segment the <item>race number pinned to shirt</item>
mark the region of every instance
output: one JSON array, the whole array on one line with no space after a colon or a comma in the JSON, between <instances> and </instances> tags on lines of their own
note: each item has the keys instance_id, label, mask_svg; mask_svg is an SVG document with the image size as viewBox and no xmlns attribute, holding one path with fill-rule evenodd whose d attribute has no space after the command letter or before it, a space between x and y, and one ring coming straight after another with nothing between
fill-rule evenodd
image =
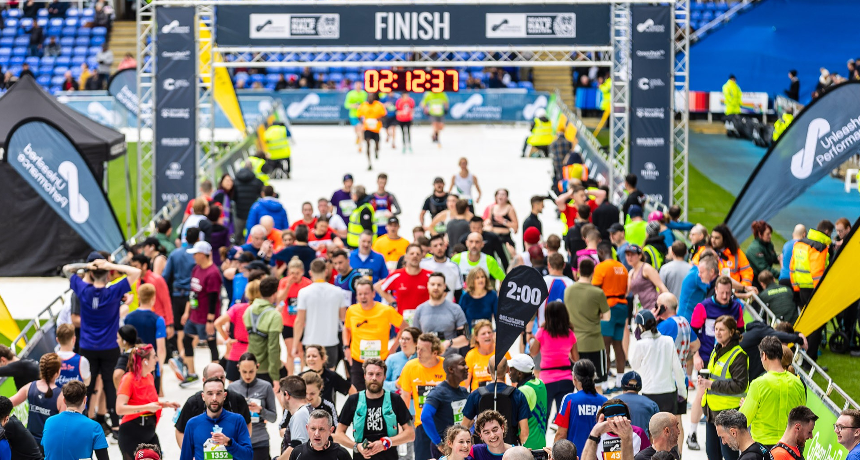
<instances>
[{"instance_id":1,"label":"race number pinned to shirt","mask_svg":"<svg viewBox=\"0 0 860 460\"><path fill-rule=\"evenodd\" d=\"M463 399L464 400L454 401L452 402L452 406L454 418L454 423L459 424L463 419L463 410L467 400Z\"/></svg>"},{"instance_id":2,"label":"race number pinned to shirt","mask_svg":"<svg viewBox=\"0 0 860 460\"><path fill-rule=\"evenodd\" d=\"M369 358L379 358L381 355L381 340L361 340L359 344L359 357L362 362L366 361Z\"/></svg>"},{"instance_id":3,"label":"race number pinned to shirt","mask_svg":"<svg viewBox=\"0 0 860 460\"><path fill-rule=\"evenodd\" d=\"M548 295L546 283L538 271L531 267L521 265L510 271L502 282L502 286L499 292L496 314L497 336L496 340L495 363L499 363L520 334L524 332L527 322L535 315L539 308L545 301Z\"/></svg>"}]
</instances>

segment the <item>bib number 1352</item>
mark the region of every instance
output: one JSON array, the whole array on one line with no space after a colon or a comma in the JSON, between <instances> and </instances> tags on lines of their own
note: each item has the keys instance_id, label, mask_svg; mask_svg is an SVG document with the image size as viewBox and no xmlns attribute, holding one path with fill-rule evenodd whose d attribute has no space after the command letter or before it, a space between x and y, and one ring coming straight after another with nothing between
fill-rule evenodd
<instances>
[{"instance_id":1,"label":"bib number 1352","mask_svg":"<svg viewBox=\"0 0 860 460\"><path fill-rule=\"evenodd\" d=\"M540 305L541 301L541 294L539 288L531 288L528 286L518 286L514 281L507 281L507 285L509 289L506 296L513 300L534 305Z\"/></svg>"}]
</instances>

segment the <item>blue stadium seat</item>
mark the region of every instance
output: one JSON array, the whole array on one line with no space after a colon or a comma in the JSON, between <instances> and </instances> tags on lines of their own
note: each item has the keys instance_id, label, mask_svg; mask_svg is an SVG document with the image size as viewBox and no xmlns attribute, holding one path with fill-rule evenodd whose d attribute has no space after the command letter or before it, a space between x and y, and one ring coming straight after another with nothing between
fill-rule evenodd
<instances>
[{"instance_id":1,"label":"blue stadium seat","mask_svg":"<svg viewBox=\"0 0 860 460\"><path fill-rule=\"evenodd\" d=\"M285 53L283 59L284 62L293 62L297 61L297 56L295 53L289 52L291 53Z\"/></svg>"},{"instance_id":2,"label":"blue stadium seat","mask_svg":"<svg viewBox=\"0 0 860 460\"><path fill-rule=\"evenodd\" d=\"M19 36L14 39L14 45L17 46L28 46L29 44L29 36L23 35L25 36Z\"/></svg>"},{"instance_id":3,"label":"blue stadium seat","mask_svg":"<svg viewBox=\"0 0 860 460\"><path fill-rule=\"evenodd\" d=\"M0 47L0 56L10 56L11 54L12 49L7 47Z\"/></svg>"},{"instance_id":4,"label":"blue stadium seat","mask_svg":"<svg viewBox=\"0 0 860 460\"><path fill-rule=\"evenodd\" d=\"M470 61L483 61L486 57L486 53L482 52L473 52L471 56L470 57Z\"/></svg>"},{"instance_id":5,"label":"blue stadium seat","mask_svg":"<svg viewBox=\"0 0 860 460\"><path fill-rule=\"evenodd\" d=\"M86 47L90 46L90 39L87 37L77 37L75 40L75 46L78 47L82 46Z\"/></svg>"},{"instance_id":6,"label":"blue stadium seat","mask_svg":"<svg viewBox=\"0 0 860 460\"><path fill-rule=\"evenodd\" d=\"M5 47L3 48L12 47L14 44L14 38L10 37L3 37L1 38L0 39L0 47Z\"/></svg>"},{"instance_id":7,"label":"blue stadium seat","mask_svg":"<svg viewBox=\"0 0 860 460\"><path fill-rule=\"evenodd\" d=\"M71 60L72 67L73 66L79 66L84 63L86 62L86 56L73 56Z\"/></svg>"},{"instance_id":8,"label":"blue stadium seat","mask_svg":"<svg viewBox=\"0 0 860 460\"><path fill-rule=\"evenodd\" d=\"M21 66L24 62L25 58L24 56L19 56L13 55L10 59L9 64L10 62L10 66L15 65Z\"/></svg>"},{"instance_id":9,"label":"blue stadium seat","mask_svg":"<svg viewBox=\"0 0 860 460\"><path fill-rule=\"evenodd\" d=\"M712 2L706 2L705 7L706 10L710 10L712 11L716 9L716 2L710 1Z\"/></svg>"},{"instance_id":10,"label":"blue stadium seat","mask_svg":"<svg viewBox=\"0 0 860 460\"><path fill-rule=\"evenodd\" d=\"M108 30L104 27L95 27L91 29L92 31L92 35L95 36L106 36Z\"/></svg>"},{"instance_id":11,"label":"blue stadium seat","mask_svg":"<svg viewBox=\"0 0 860 460\"><path fill-rule=\"evenodd\" d=\"M77 29L77 36L80 37L85 37L89 38L92 34L92 30L88 28L82 27L81 27Z\"/></svg>"},{"instance_id":12,"label":"blue stadium seat","mask_svg":"<svg viewBox=\"0 0 860 460\"><path fill-rule=\"evenodd\" d=\"M64 22L62 18L51 18L49 21L49 25L52 27L62 27L64 26Z\"/></svg>"},{"instance_id":13,"label":"blue stadium seat","mask_svg":"<svg viewBox=\"0 0 860 460\"><path fill-rule=\"evenodd\" d=\"M29 54L28 52L28 48L26 47L14 47L12 50L12 55L15 56L20 56L25 57Z\"/></svg>"},{"instance_id":14,"label":"blue stadium seat","mask_svg":"<svg viewBox=\"0 0 860 460\"><path fill-rule=\"evenodd\" d=\"M274 73L276 74L268 74L264 77L266 77L266 82L269 83L273 84L277 82L279 78L279 74Z\"/></svg>"},{"instance_id":15,"label":"blue stadium seat","mask_svg":"<svg viewBox=\"0 0 860 460\"><path fill-rule=\"evenodd\" d=\"M20 76L20 71L21 73L22 67L19 65L13 65L15 66L10 66L8 70L15 76L17 77Z\"/></svg>"},{"instance_id":16,"label":"blue stadium seat","mask_svg":"<svg viewBox=\"0 0 860 460\"><path fill-rule=\"evenodd\" d=\"M99 53L101 51L102 47L98 46L92 46L88 48L88 55L95 55Z\"/></svg>"},{"instance_id":17,"label":"blue stadium seat","mask_svg":"<svg viewBox=\"0 0 860 460\"><path fill-rule=\"evenodd\" d=\"M64 25L67 27L78 27L80 22L77 17L67 17L64 21Z\"/></svg>"},{"instance_id":18,"label":"blue stadium seat","mask_svg":"<svg viewBox=\"0 0 860 460\"><path fill-rule=\"evenodd\" d=\"M279 62L283 60L283 55L279 53L273 53L275 54L271 54L266 57L266 62Z\"/></svg>"},{"instance_id":19,"label":"blue stadium seat","mask_svg":"<svg viewBox=\"0 0 860 460\"><path fill-rule=\"evenodd\" d=\"M40 65L45 66L49 66L53 67L54 66L56 62L56 58L55 57L47 56L43 56L40 61Z\"/></svg>"},{"instance_id":20,"label":"blue stadium seat","mask_svg":"<svg viewBox=\"0 0 860 460\"><path fill-rule=\"evenodd\" d=\"M10 59L10 56L8 55L0 55L0 66L5 67L3 68L7 67Z\"/></svg>"},{"instance_id":21,"label":"blue stadium seat","mask_svg":"<svg viewBox=\"0 0 860 460\"><path fill-rule=\"evenodd\" d=\"M71 67L69 70L74 78L77 80L81 77L82 70L79 65L78 67Z\"/></svg>"},{"instance_id":22,"label":"blue stadium seat","mask_svg":"<svg viewBox=\"0 0 860 460\"><path fill-rule=\"evenodd\" d=\"M48 90L51 95L55 95L58 93L62 91L62 86L51 86L49 90Z\"/></svg>"},{"instance_id":23,"label":"blue stadium seat","mask_svg":"<svg viewBox=\"0 0 860 460\"><path fill-rule=\"evenodd\" d=\"M47 18L40 18L42 17L38 18L36 22L38 23L40 27L45 28L47 27L48 23L48 22Z\"/></svg>"},{"instance_id":24,"label":"blue stadium seat","mask_svg":"<svg viewBox=\"0 0 860 460\"><path fill-rule=\"evenodd\" d=\"M58 37L62 35L62 28L60 27L48 27L47 30L47 36L53 36Z\"/></svg>"},{"instance_id":25,"label":"blue stadium seat","mask_svg":"<svg viewBox=\"0 0 860 460\"><path fill-rule=\"evenodd\" d=\"M702 12L698 10L695 10L691 12L691 19L692 21L696 21L700 20L702 16Z\"/></svg>"},{"instance_id":26,"label":"blue stadium seat","mask_svg":"<svg viewBox=\"0 0 860 460\"><path fill-rule=\"evenodd\" d=\"M344 75L345 79L348 79L354 82L356 81L360 81L361 80L361 76L359 73L355 72L349 72Z\"/></svg>"},{"instance_id":27,"label":"blue stadium seat","mask_svg":"<svg viewBox=\"0 0 860 460\"><path fill-rule=\"evenodd\" d=\"M76 17L80 15L80 10L76 8L69 8L66 12L66 17Z\"/></svg>"},{"instance_id":28,"label":"blue stadium seat","mask_svg":"<svg viewBox=\"0 0 860 460\"><path fill-rule=\"evenodd\" d=\"M94 17L95 13L93 8L85 8L81 10L81 16L85 16Z\"/></svg>"},{"instance_id":29,"label":"blue stadium seat","mask_svg":"<svg viewBox=\"0 0 860 460\"><path fill-rule=\"evenodd\" d=\"M328 67L314 66L312 67L311 68L311 72L314 74L323 73L327 73L328 71Z\"/></svg>"},{"instance_id":30,"label":"blue stadium seat","mask_svg":"<svg viewBox=\"0 0 860 460\"><path fill-rule=\"evenodd\" d=\"M520 88L524 88L526 89L533 90L534 88L532 82L528 81L521 81L516 85Z\"/></svg>"},{"instance_id":31,"label":"blue stadium seat","mask_svg":"<svg viewBox=\"0 0 860 460\"><path fill-rule=\"evenodd\" d=\"M329 80L333 82L338 83L342 82L344 78L344 74L338 72L336 73L330 73L329 76Z\"/></svg>"},{"instance_id":32,"label":"blue stadium seat","mask_svg":"<svg viewBox=\"0 0 860 460\"><path fill-rule=\"evenodd\" d=\"M62 76L52 76L54 77L50 77L50 81L51 85L59 86L63 86L62 85L64 81L64 77Z\"/></svg>"},{"instance_id":33,"label":"blue stadium seat","mask_svg":"<svg viewBox=\"0 0 860 460\"><path fill-rule=\"evenodd\" d=\"M47 18L48 16L48 12L46 8L40 8L37 13L37 16L41 18Z\"/></svg>"},{"instance_id":34,"label":"blue stadium seat","mask_svg":"<svg viewBox=\"0 0 860 460\"><path fill-rule=\"evenodd\" d=\"M235 55L231 54L229 54L225 56L225 61L228 62L233 62L236 60Z\"/></svg>"},{"instance_id":35,"label":"blue stadium seat","mask_svg":"<svg viewBox=\"0 0 860 460\"><path fill-rule=\"evenodd\" d=\"M301 61L308 62L312 62L316 56L316 54L314 53L305 52L300 54L299 59Z\"/></svg>"},{"instance_id":36,"label":"blue stadium seat","mask_svg":"<svg viewBox=\"0 0 860 460\"><path fill-rule=\"evenodd\" d=\"M76 56L86 56L87 54L88 48L85 46L77 46L73 48L73 55Z\"/></svg>"},{"instance_id":37,"label":"blue stadium seat","mask_svg":"<svg viewBox=\"0 0 860 460\"><path fill-rule=\"evenodd\" d=\"M62 47L61 48L61 56L71 56L72 54L72 47L70 46L64 46Z\"/></svg>"},{"instance_id":38,"label":"blue stadium seat","mask_svg":"<svg viewBox=\"0 0 860 460\"><path fill-rule=\"evenodd\" d=\"M89 68L94 70L98 68L98 62L94 57L90 56L88 56L86 62Z\"/></svg>"},{"instance_id":39,"label":"blue stadium seat","mask_svg":"<svg viewBox=\"0 0 860 460\"><path fill-rule=\"evenodd\" d=\"M95 46L99 47L105 43L106 39L106 37L102 36L93 36L93 37L89 39L89 42L90 46Z\"/></svg>"},{"instance_id":40,"label":"blue stadium seat","mask_svg":"<svg viewBox=\"0 0 860 460\"><path fill-rule=\"evenodd\" d=\"M261 74L254 74L250 76L250 79L251 83L257 83L257 82L261 83L261 84L265 82L265 80L266 76Z\"/></svg>"},{"instance_id":41,"label":"blue stadium seat","mask_svg":"<svg viewBox=\"0 0 860 460\"><path fill-rule=\"evenodd\" d=\"M75 41L74 37L65 36L60 39L59 43L60 43L61 47L69 47L74 46Z\"/></svg>"},{"instance_id":42,"label":"blue stadium seat","mask_svg":"<svg viewBox=\"0 0 860 460\"><path fill-rule=\"evenodd\" d=\"M39 66L40 62L40 58L38 57L33 56L31 57L26 57L25 62L33 69L34 69Z\"/></svg>"},{"instance_id":43,"label":"blue stadium seat","mask_svg":"<svg viewBox=\"0 0 860 460\"><path fill-rule=\"evenodd\" d=\"M705 8L704 2L699 1L695 1L690 4L691 10L704 10Z\"/></svg>"},{"instance_id":44,"label":"blue stadium seat","mask_svg":"<svg viewBox=\"0 0 860 460\"><path fill-rule=\"evenodd\" d=\"M94 16L82 16L78 18L79 20L79 24L82 26L88 23L94 22L95 19Z\"/></svg>"},{"instance_id":45,"label":"blue stadium seat","mask_svg":"<svg viewBox=\"0 0 860 460\"><path fill-rule=\"evenodd\" d=\"M54 66L52 65L48 65L50 66L41 66L38 68L41 75L51 75L53 71Z\"/></svg>"},{"instance_id":46,"label":"blue stadium seat","mask_svg":"<svg viewBox=\"0 0 860 460\"><path fill-rule=\"evenodd\" d=\"M7 37L14 38L17 34L17 29L13 28L4 28L2 31L2 37Z\"/></svg>"},{"instance_id":47,"label":"blue stadium seat","mask_svg":"<svg viewBox=\"0 0 860 460\"><path fill-rule=\"evenodd\" d=\"M242 62L250 62L253 58L252 54L249 52L245 52L247 53L243 53L239 56L239 60Z\"/></svg>"},{"instance_id":48,"label":"blue stadium seat","mask_svg":"<svg viewBox=\"0 0 860 460\"><path fill-rule=\"evenodd\" d=\"M716 10L720 12L724 12L728 10L729 8L728 4L724 2L718 2L716 5Z\"/></svg>"},{"instance_id":49,"label":"blue stadium seat","mask_svg":"<svg viewBox=\"0 0 860 460\"><path fill-rule=\"evenodd\" d=\"M34 22L32 18L21 18L19 21L19 27L25 30L25 31L29 31L33 26L33 22Z\"/></svg>"},{"instance_id":50,"label":"blue stadium seat","mask_svg":"<svg viewBox=\"0 0 860 460\"><path fill-rule=\"evenodd\" d=\"M5 20L5 27L8 28L17 28L18 26L18 20L13 18L10 18ZM17 10L12 10L15 11Z\"/></svg>"},{"instance_id":51,"label":"blue stadium seat","mask_svg":"<svg viewBox=\"0 0 860 460\"><path fill-rule=\"evenodd\" d=\"M13 18L19 18L23 15L22 14L21 10L15 9L9 9L8 12L8 16L6 17Z\"/></svg>"},{"instance_id":52,"label":"blue stadium seat","mask_svg":"<svg viewBox=\"0 0 860 460\"><path fill-rule=\"evenodd\" d=\"M68 54L70 55L62 55L57 57L55 61L55 66L67 67L70 65L71 53Z\"/></svg>"},{"instance_id":53,"label":"blue stadium seat","mask_svg":"<svg viewBox=\"0 0 860 460\"><path fill-rule=\"evenodd\" d=\"M49 75L42 75L38 77L37 78L37 83L41 86L47 86L51 84L51 76Z\"/></svg>"}]
</instances>

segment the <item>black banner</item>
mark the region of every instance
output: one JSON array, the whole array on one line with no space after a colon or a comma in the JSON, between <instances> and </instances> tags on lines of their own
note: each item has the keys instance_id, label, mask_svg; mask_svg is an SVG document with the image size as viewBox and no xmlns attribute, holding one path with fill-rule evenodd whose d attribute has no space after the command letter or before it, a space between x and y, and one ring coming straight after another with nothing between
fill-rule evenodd
<instances>
[{"instance_id":1,"label":"black banner","mask_svg":"<svg viewBox=\"0 0 860 460\"><path fill-rule=\"evenodd\" d=\"M157 25L157 47L155 91L155 103L156 107L154 148L155 152L156 188L156 210L160 208L175 197L179 198L183 206L196 195L196 84L197 56L195 38L195 7L158 7L156 11Z\"/></svg>"},{"instance_id":2,"label":"black banner","mask_svg":"<svg viewBox=\"0 0 860 460\"><path fill-rule=\"evenodd\" d=\"M540 306L546 301L548 294L546 283L538 271L531 267L520 265L509 272L504 279L499 292L496 316L496 339L495 362L499 363L519 336L525 331L526 324L537 312Z\"/></svg>"},{"instance_id":3,"label":"black banner","mask_svg":"<svg viewBox=\"0 0 860 460\"><path fill-rule=\"evenodd\" d=\"M611 45L611 8L609 4L544 4L540 3L512 5L450 5L445 3L420 5L330 5L309 1L310 5L219 6L217 10L217 41L220 46L312 46L316 47L337 46L502 46L511 44L561 46L584 45Z\"/></svg>"},{"instance_id":4,"label":"black banner","mask_svg":"<svg viewBox=\"0 0 860 460\"><path fill-rule=\"evenodd\" d=\"M768 220L813 185L860 151L860 85L856 82L842 84L828 91L802 110L766 154L753 172L735 201L726 222L740 242L751 234L751 223L756 220Z\"/></svg>"},{"instance_id":5,"label":"black banner","mask_svg":"<svg viewBox=\"0 0 860 460\"><path fill-rule=\"evenodd\" d=\"M655 6L636 4L631 6L632 24L632 43L631 56L632 74L630 82L629 145L629 171L638 176L638 187L652 200L658 200L669 205L671 194L671 152L672 118L671 106L672 90L672 34L671 25L672 5Z\"/></svg>"}]
</instances>

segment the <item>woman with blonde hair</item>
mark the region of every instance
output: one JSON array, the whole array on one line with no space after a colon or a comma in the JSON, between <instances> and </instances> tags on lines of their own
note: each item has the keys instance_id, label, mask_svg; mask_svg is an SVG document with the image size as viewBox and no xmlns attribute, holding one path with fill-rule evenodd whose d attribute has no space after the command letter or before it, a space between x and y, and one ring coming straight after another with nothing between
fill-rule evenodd
<instances>
[{"instance_id":1,"label":"woman with blonde hair","mask_svg":"<svg viewBox=\"0 0 860 460\"><path fill-rule=\"evenodd\" d=\"M457 424L450 427L446 430L442 445L442 453L445 455L438 460L471 460L472 437L469 430L461 425Z\"/></svg>"},{"instance_id":2,"label":"woman with blonde hair","mask_svg":"<svg viewBox=\"0 0 860 460\"><path fill-rule=\"evenodd\" d=\"M58 414L66 408L60 389L55 383L60 374L62 362L59 356L55 353L47 353L41 357L39 364L40 380L29 383L23 387L14 395L10 399L14 406L18 406L25 401L29 402L29 415L27 427L37 444L41 445L41 440L45 422L49 417Z\"/></svg>"},{"instance_id":3,"label":"woman with blonde hair","mask_svg":"<svg viewBox=\"0 0 860 460\"><path fill-rule=\"evenodd\" d=\"M465 292L460 296L459 304L463 310L469 326L474 327L479 320L490 320L493 316L498 300L498 296L496 292L490 289L492 285L489 281L489 276L483 268L477 267L470 271L465 280Z\"/></svg>"},{"instance_id":4,"label":"woman with blonde hair","mask_svg":"<svg viewBox=\"0 0 860 460\"><path fill-rule=\"evenodd\" d=\"M238 381L241 377L238 367L240 357L248 350L248 332L244 324L244 314L251 302L261 297L259 288L260 280L255 280L248 283L245 289L245 296L249 302L235 304L227 310L227 312L216 319L214 324L216 331L226 343L227 350L225 372L226 379L230 382ZM230 325L233 326L231 335Z\"/></svg>"}]
</instances>

